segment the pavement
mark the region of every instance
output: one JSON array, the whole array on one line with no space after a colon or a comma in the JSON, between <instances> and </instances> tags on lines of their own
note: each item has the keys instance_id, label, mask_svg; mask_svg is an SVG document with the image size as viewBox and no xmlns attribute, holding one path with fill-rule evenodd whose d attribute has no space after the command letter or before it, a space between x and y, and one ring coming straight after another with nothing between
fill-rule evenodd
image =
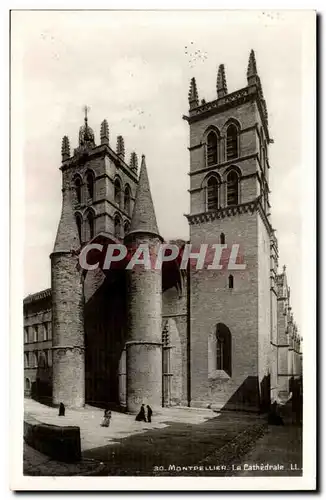
<instances>
[{"instance_id":1,"label":"pavement","mask_svg":"<svg viewBox=\"0 0 326 500\"><path fill-rule=\"evenodd\" d=\"M243 457L240 465L241 469L236 471L235 475L240 476L302 476L302 425L286 425L284 426L269 426L267 432L257 441L253 450Z\"/></svg>"},{"instance_id":2,"label":"pavement","mask_svg":"<svg viewBox=\"0 0 326 500\"><path fill-rule=\"evenodd\" d=\"M113 411L110 428L100 427L104 411L90 406L79 410L66 409L66 417L58 417L58 409L49 407L30 399L25 399L25 415L42 422L59 426L74 425L80 426L81 436L82 460L76 464L66 464L55 461L24 444L24 474L30 475L51 476L94 475L98 476L173 475L215 475L240 476L277 475L301 475L302 460L301 455L301 426L267 426L266 419L253 414L233 412L216 413L211 410L182 408L164 408L158 413L153 414L153 423L135 422L135 416ZM283 465L285 470L253 470L250 466L259 464ZM245 435L250 436L245 445L243 445ZM199 468L200 464L205 464L205 469ZM227 469L220 468L227 462ZM234 449L240 450L236 457ZM255 431L264 427L263 432ZM257 438L266 430L262 438ZM235 471L232 465L234 457Z\"/></svg>"},{"instance_id":3,"label":"pavement","mask_svg":"<svg viewBox=\"0 0 326 500\"><path fill-rule=\"evenodd\" d=\"M89 406L79 409L71 409L67 408L64 417L59 417L57 408L46 406L32 399L25 398L24 403L24 411L26 416L31 417L43 423L61 426L76 426L80 427L81 439L81 448L82 452L88 450L115 443L120 440L136 434L142 434L154 429L163 429L169 426L168 421L176 423L193 424L200 424L212 418L216 417L217 413L206 409L191 410L187 408L162 408L159 413L155 413L152 418L152 423L140 422L136 422L134 415L112 411L111 423L109 428L101 427L100 424L103 418L104 410Z\"/></svg>"}]
</instances>

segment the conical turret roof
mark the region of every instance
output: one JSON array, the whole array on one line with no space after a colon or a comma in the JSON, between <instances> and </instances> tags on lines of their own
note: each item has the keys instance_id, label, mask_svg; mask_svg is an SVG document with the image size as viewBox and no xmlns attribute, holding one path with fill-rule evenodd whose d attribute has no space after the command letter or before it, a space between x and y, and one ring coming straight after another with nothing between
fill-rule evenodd
<instances>
[{"instance_id":1,"label":"conical turret roof","mask_svg":"<svg viewBox=\"0 0 326 500\"><path fill-rule=\"evenodd\" d=\"M53 253L61 252L65 252L76 251L81 247L80 243L77 225L73 210L72 203L72 197L71 188L64 188L62 191L62 210L53 251Z\"/></svg>"},{"instance_id":2,"label":"conical turret roof","mask_svg":"<svg viewBox=\"0 0 326 500\"><path fill-rule=\"evenodd\" d=\"M139 180L131 222L130 229L128 233L128 237L132 233L149 233L160 237L159 233L156 218L153 202L151 194L149 182L146 165L145 156L142 154L142 159Z\"/></svg>"}]
</instances>

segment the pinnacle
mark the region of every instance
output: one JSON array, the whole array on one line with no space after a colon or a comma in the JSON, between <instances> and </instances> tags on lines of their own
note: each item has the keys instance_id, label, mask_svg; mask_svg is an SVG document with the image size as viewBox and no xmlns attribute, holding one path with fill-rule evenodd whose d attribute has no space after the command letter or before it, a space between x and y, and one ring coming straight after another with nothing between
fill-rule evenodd
<instances>
[{"instance_id":1,"label":"pinnacle","mask_svg":"<svg viewBox=\"0 0 326 500\"><path fill-rule=\"evenodd\" d=\"M254 50L252 49L250 53L248 65L247 74L247 78L251 77L249 76L254 76L258 74L257 72L257 68Z\"/></svg>"},{"instance_id":2,"label":"pinnacle","mask_svg":"<svg viewBox=\"0 0 326 500\"><path fill-rule=\"evenodd\" d=\"M159 236L159 234L154 207L151 194L149 182L146 165L145 156L142 154L142 159L139 180L131 222L130 229L128 234L135 233L148 233Z\"/></svg>"},{"instance_id":3,"label":"pinnacle","mask_svg":"<svg viewBox=\"0 0 326 500\"><path fill-rule=\"evenodd\" d=\"M216 89L217 87L217 93L219 94L223 94L223 95L227 94L227 86L226 82L225 69L224 64L220 64L218 71Z\"/></svg>"}]
</instances>

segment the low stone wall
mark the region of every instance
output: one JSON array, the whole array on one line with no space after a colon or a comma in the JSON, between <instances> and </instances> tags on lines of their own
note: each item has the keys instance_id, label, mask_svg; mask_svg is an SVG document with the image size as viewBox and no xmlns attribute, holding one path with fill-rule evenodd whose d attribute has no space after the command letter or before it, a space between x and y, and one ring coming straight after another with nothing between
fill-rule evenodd
<instances>
[{"instance_id":1,"label":"low stone wall","mask_svg":"<svg viewBox=\"0 0 326 500\"><path fill-rule=\"evenodd\" d=\"M81 459L81 451L80 428L76 426L69 426L63 427L41 423L32 417L24 415L24 441L30 446L44 454L54 459L64 462L70 463L78 461Z\"/></svg>"}]
</instances>

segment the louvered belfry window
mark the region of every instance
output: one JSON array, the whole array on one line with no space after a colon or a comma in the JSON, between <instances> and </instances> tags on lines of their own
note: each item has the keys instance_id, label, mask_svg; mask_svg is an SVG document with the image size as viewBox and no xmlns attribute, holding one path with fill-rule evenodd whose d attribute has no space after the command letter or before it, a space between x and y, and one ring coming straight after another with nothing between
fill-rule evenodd
<instances>
[{"instance_id":1,"label":"louvered belfry window","mask_svg":"<svg viewBox=\"0 0 326 500\"><path fill-rule=\"evenodd\" d=\"M207 184L207 209L210 210L215 210L218 208L219 198L218 200L219 188L219 184L217 178L214 176L212 176L208 179Z\"/></svg>"}]
</instances>

